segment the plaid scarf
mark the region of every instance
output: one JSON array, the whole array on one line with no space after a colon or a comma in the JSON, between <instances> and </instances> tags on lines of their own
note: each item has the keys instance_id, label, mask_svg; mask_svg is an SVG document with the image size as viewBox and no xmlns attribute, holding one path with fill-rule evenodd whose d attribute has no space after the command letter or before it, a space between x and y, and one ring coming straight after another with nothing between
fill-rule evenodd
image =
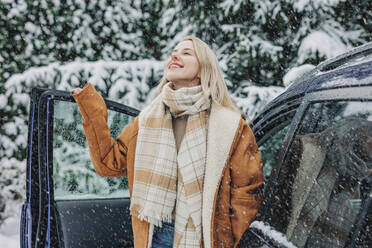
<instances>
[{"instance_id":1,"label":"plaid scarf","mask_svg":"<svg viewBox=\"0 0 372 248\"><path fill-rule=\"evenodd\" d=\"M162 226L163 221L172 222L172 214L175 209L175 230L174 247L200 247L202 243L202 215L202 196L206 156L206 117L207 111L210 107L210 99L203 94L200 86L179 89L175 91L171 87L169 82L163 89L160 95L146 108L139 114L139 126L135 159L135 170L133 192L131 203L131 214L157 226ZM172 127L172 117L178 117L188 115L185 133L177 154L174 135Z\"/></svg>"}]
</instances>

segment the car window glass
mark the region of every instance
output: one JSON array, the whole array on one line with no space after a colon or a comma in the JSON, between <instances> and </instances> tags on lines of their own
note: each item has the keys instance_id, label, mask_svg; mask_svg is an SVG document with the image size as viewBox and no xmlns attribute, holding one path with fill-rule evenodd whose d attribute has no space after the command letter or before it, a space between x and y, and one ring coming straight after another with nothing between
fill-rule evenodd
<instances>
[{"instance_id":1,"label":"car window glass","mask_svg":"<svg viewBox=\"0 0 372 248\"><path fill-rule=\"evenodd\" d=\"M265 181L267 181L271 173L273 167L277 163L278 159L279 152L285 136L289 128L289 123L288 125L281 129L269 138L262 144L259 146L259 150L262 158L264 175L265 175Z\"/></svg>"},{"instance_id":2,"label":"car window glass","mask_svg":"<svg viewBox=\"0 0 372 248\"><path fill-rule=\"evenodd\" d=\"M53 148L53 169L54 197L56 200L75 199L112 198L129 197L127 177L111 178L101 177L95 173L90 157L89 152L82 125L82 120L81 115L76 104L74 103L62 101L54 101L54 108ZM110 127L112 137L115 138L120 134L125 125L132 121L132 117L116 111L108 110L108 123Z\"/></svg>"},{"instance_id":3,"label":"car window glass","mask_svg":"<svg viewBox=\"0 0 372 248\"><path fill-rule=\"evenodd\" d=\"M366 183L372 177L372 102L323 102L310 105L294 138L281 170L273 203L270 207L268 222L277 230L285 234L289 240L298 247L344 247L360 214L364 202L371 193L370 187L365 187Z\"/></svg>"}]
</instances>

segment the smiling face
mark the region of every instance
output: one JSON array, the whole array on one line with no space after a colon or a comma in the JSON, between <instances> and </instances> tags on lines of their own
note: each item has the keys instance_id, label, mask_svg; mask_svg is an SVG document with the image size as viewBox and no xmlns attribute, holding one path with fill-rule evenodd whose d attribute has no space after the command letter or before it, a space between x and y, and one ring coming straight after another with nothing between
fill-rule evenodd
<instances>
[{"instance_id":1,"label":"smiling face","mask_svg":"<svg viewBox=\"0 0 372 248\"><path fill-rule=\"evenodd\" d=\"M191 40L186 40L179 43L174 49L169 59L167 60L166 65L165 75L168 81L172 81L174 89L178 89L184 87L191 87L200 84L200 67L198 59L197 59L193 43Z\"/></svg>"}]
</instances>

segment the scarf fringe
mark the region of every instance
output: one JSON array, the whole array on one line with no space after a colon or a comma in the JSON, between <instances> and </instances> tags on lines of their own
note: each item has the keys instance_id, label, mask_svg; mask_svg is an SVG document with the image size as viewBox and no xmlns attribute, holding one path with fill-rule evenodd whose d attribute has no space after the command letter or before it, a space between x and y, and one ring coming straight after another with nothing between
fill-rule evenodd
<instances>
[{"instance_id":1,"label":"scarf fringe","mask_svg":"<svg viewBox=\"0 0 372 248\"><path fill-rule=\"evenodd\" d=\"M173 217L172 214L168 214L160 216L159 214L155 213L155 211L151 209L143 209L138 213L137 218L141 220L141 221L145 221L150 223L154 225L155 226L162 227L162 222L164 222L171 223L173 219L171 218Z\"/></svg>"}]
</instances>

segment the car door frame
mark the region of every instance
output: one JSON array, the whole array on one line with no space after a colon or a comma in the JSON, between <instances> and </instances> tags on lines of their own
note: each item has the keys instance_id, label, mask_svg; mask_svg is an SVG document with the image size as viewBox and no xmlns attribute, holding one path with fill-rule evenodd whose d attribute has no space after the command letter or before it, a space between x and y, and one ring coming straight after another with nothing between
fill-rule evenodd
<instances>
[{"instance_id":1,"label":"car door frame","mask_svg":"<svg viewBox=\"0 0 372 248\"><path fill-rule=\"evenodd\" d=\"M21 220L20 243L20 248L27 247L27 248L32 247L33 242L31 241L35 240L35 236L33 231L36 227L35 223L38 218L38 196L38 181L32 180L34 177L38 178L38 170L37 166L33 166L33 164L37 164L38 159L36 155L37 155L37 143L38 131L36 123L37 119L37 106L38 98L40 90L35 88L31 91L30 102L30 106L28 128L28 148L27 152L26 173L26 200L22 207Z\"/></svg>"},{"instance_id":2,"label":"car door frame","mask_svg":"<svg viewBox=\"0 0 372 248\"><path fill-rule=\"evenodd\" d=\"M53 186L52 177L53 170L51 170L52 162L53 126L53 101L55 100L71 102L75 102L70 92L50 89L38 88L33 88L31 94L31 101L29 119L29 130L28 141L27 164L26 189L26 201L22 208L21 231L20 239L21 247L50 247L52 237L58 234L51 235L51 218L53 215ZM140 114L138 110L111 100L104 99L108 109L123 113L134 117ZM53 227L54 231L58 232L57 227Z\"/></svg>"}]
</instances>

